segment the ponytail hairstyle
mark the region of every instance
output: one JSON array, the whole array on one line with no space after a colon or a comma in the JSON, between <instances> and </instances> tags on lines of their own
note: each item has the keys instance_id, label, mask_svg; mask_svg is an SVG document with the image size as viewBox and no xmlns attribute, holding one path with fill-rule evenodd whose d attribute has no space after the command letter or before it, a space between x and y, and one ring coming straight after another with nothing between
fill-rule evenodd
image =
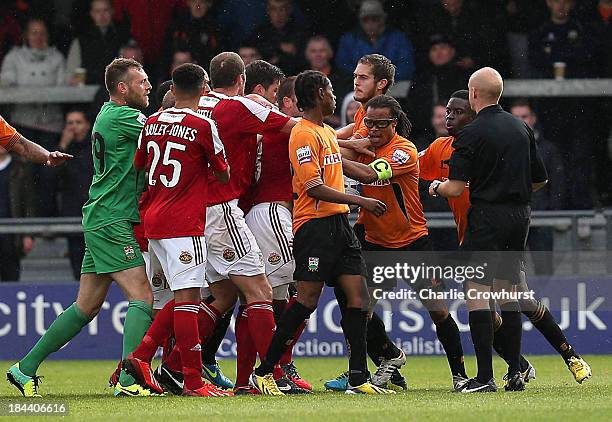
<instances>
[{"instance_id":1,"label":"ponytail hairstyle","mask_svg":"<svg viewBox=\"0 0 612 422\"><path fill-rule=\"evenodd\" d=\"M389 110L391 118L397 119L396 133L403 137L408 137L412 129L412 124L396 99L388 95L383 94L372 98L366 103L365 107L366 111L370 108L374 108L378 109L385 108Z\"/></svg>"}]
</instances>

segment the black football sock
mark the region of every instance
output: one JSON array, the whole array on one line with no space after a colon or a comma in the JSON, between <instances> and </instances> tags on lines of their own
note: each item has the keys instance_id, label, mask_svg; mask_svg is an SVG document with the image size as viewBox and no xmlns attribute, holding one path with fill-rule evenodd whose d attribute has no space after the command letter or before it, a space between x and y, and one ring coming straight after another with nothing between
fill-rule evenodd
<instances>
[{"instance_id":1,"label":"black football sock","mask_svg":"<svg viewBox=\"0 0 612 422\"><path fill-rule=\"evenodd\" d=\"M282 316L286 309L288 301L286 299L284 300L273 300L272 303L273 310L275 322L278 325L281 316Z\"/></svg>"},{"instance_id":2,"label":"black football sock","mask_svg":"<svg viewBox=\"0 0 612 422\"><path fill-rule=\"evenodd\" d=\"M542 334L552 346L562 357L567 364L571 357L580 357L570 344L550 312L540 301L532 300L529 306L523 306L523 301L520 301L521 309L535 309L535 311L523 311L523 313Z\"/></svg>"},{"instance_id":3,"label":"black football sock","mask_svg":"<svg viewBox=\"0 0 612 422\"><path fill-rule=\"evenodd\" d=\"M493 323L492 325L491 312L488 310L477 310L469 312L469 323L472 341L473 342L477 361L478 370L476 380L483 384L487 383L493 378L492 357Z\"/></svg>"},{"instance_id":4,"label":"black football sock","mask_svg":"<svg viewBox=\"0 0 612 422\"><path fill-rule=\"evenodd\" d=\"M206 343L203 345L202 352L202 363L212 365L216 363L216 358L215 356L226 334L233 314L234 308L232 308L224 314L222 318L218 320L213 332Z\"/></svg>"},{"instance_id":5,"label":"black football sock","mask_svg":"<svg viewBox=\"0 0 612 422\"><path fill-rule=\"evenodd\" d=\"M500 306L501 310L501 317L503 322L497 334L503 343L503 353L508 366L508 373L513 374L520 371L522 326L520 310L519 306L517 302L509 302Z\"/></svg>"},{"instance_id":6,"label":"black football sock","mask_svg":"<svg viewBox=\"0 0 612 422\"><path fill-rule=\"evenodd\" d=\"M384 323L380 317L374 312L368 321L367 326L367 336L366 334L367 352L369 357L375 364L379 365L382 359L392 359L400 356L401 352L389 338L386 331Z\"/></svg>"},{"instance_id":7,"label":"black football sock","mask_svg":"<svg viewBox=\"0 0 612 422\"><path fill-rule=\"evenodd\" d=\"M310 315L314 310L307 307L296 301L292 306L287 309L281 318L270 344L265 358L254 372L259 376L263 376L269 373L272 373L275 365L280 359L293 338L297 329Z\"/></svg>"},{"instance_id":8,"label":"black football sock","mask_svg":"<svg viewBox=\"0 0 612 422\"><path fill-rule=\"evenodd\" d=\"M344 334L349 345L349 383L354 387L362 384L366 382L368 377L367 366L366 340L367 322L367 312L358 308L347 308L343 320L343 326Z\"/></svg>"},{"instance_id":9,"label":"black football sock","mask_svg":"<svg viewBox=\"0 0 612 422\"><path fill-rule=\"evenodd\" d=\"M452 375L461 376L467 378L464 363L464 357L459 330L457 325L452 316L448 314L447 318L442 322L435 324L437 337L444 348Z\"/></svg>"},{"instance_id":10,"label":"black football sock","mask_svg":"<svg viewBox=\"0 0 612 422\"><path fill-rule=\"evenodd\" d=\"M503 339L501 335L500 337L499 331L503 322L501 317L497 312L492 312L493 323L494 329L493 348L500 357L508 364L508 360L507 360L503 350ZM523 374L529 367L529 363L522 354L520 357L520 370Z\"/></svg>"}]
</instances>

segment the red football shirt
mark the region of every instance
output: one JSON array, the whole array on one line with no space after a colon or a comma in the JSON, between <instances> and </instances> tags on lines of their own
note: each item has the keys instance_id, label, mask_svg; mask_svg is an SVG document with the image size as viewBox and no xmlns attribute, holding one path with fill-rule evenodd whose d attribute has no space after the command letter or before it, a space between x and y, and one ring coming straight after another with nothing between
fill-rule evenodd
<instances>
[{"instance_id":1,"label":"red football shirt","mask_svg":"<svg viewBox=\"0 0 612 422\"><path fill-rule=\"evenodd\" d=\"M207 177L209 169L220 172L227 168L223 147L213 122L189 109L171 108L150 116L142 130L138 148L135 157L135 166L140 169L145 168L148 173L148 188L149 192L148 205L144 218L145 234L148 239L160 239L204 235L206 207L208 195L208 182Z\"/></svg>"},{"instance_id":2,"label":"red football shirt","mask_svg":"<svg viewBox=\"0 0 612 422\"><path fill-rule=\"evenodd\" d=\"M262 140L262 149L260 161L260 171L258 179L256 173L256 183L252 190L251 196L252 196L251 206L263 203L277 201L291 201L293 197L291 166L288 150L289 134L278 132L279 133L265 135Z\"/></svg>"},{"instance_id":3,"label":"red football shirt","mask_svg":"<svg viewBox=\"0 0 612 422\"><path fill-rule=\"evenodd\" d=\"M227 159L232 175L228 184L223 185L216 180L210 171L208 179L209 183L208 206L216 205L236 199L242 196L254 182L255 169L257 153L257 134L266 135L279 132L291 118L282 113L265 107L247 98L239 96L230 97L215 92L211 92L201 97L198 112L213 119L219 129L219 135L223 142Z\"/></svg>"}]
</instances>

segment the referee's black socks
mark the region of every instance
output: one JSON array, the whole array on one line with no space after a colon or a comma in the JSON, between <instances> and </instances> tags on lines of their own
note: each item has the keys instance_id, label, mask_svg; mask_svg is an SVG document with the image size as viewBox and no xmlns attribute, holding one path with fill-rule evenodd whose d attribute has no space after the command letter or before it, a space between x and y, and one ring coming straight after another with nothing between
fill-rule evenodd
<instances>
[{"instance_id":1,"label":"referee's black socks","mask_svg":"<svg viewBox=\"0 0 612 422\"><path fill-rule=\"evenodd\" d=\"M534 300L527 301L520 301L522 312L542 334L553 347L562 357L567 364L572 356L578 358L580 357L568 342L567 339L549 311L540 301Z\"/></svg>"},{"instance_id":2,"label":"referee's black socks","mask_svg":"<svg viewBox=\"0 0 612 422\"><path fill-rule=\"evenodd\" d=\"M450 368L451 372L453 376L459 376L467 378L464 363L464 356L458 327L452 316L448 314L447 318L439 323L435 323L437 337L444 348Z\"/></svg>"},{"instance_id":3,"label":"referee's black socks","mask_svg":"<svg viewBox=\"0 0 612 422\"><path fill-rule=\"evenodd\" d=\"M490 310L486 310L477 310L469 312L469 323L472 340L476 354L478 370L476 380L481 383L486 384L493 378L492 357L493 325Z\"/></svg>"},{"instance_id":4,"label":"referee's black socks","mask_svg":"<svg viewBox=\"0 0 612 422\"><path fill-rule=\"evenodd\" d=\"M389 338L386 331L384 323L375 311L367 323L367 332L366 336L367 350L368 355L373 362L377 365L379 365L383 359L393 359L400 356L401 352L393 342Z\"/></svg>"},{"instance_id":5,"label":"referee's black socks","mask_svg":"<svg viewBox=\"0 0 612 422\"><path fill-rule=\"evenodd\" d=\"M314 310L307 307L296 301L292 306L287 309L280 319L279 323L269 346L265 359L262 360L260 365L254 372L259 376L264 376L269 373L272 373L275 365L280 359L291 342L295 333L298 328L310 315Z\"/></svg>"},{"instance_id":6,"label":"referee's black socks","mask_svg":"<svg viewBox=\"0 0 612 422\"><path fill-rule=\"evenodd\" d=\"M520 309L518 302L509 302L500 305L501 311L501 317L503 322L497 334L503 341L503 353L508 366L508 373L513 374L520 371L521 344L522 332L522 323Z\"/></svg>"}]
</instances>

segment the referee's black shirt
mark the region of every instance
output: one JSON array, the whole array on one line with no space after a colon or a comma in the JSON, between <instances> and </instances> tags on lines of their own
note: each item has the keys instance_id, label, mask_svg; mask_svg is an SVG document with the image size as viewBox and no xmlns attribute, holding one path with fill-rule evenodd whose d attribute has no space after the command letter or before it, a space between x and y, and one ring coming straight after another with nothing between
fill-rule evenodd
<instances>
[{"instance_id":1,"label":"referee's black shirt","mask_svg":"<svg viewBox=\"0 0 612 422\"><path fill-rule=\"evenodd\" d=\"M469 181L470 199L471 204L486 203L504 203L520 205L529 203L532 191L532 183L547 181L547 174L541 157L538 152L533 132L524 122L505 111L498 105L491 105L481 110L473 121L461 130L453 143L454 150L449 163L449 179L454 180Z\"/></svg>"}]
</instances>

